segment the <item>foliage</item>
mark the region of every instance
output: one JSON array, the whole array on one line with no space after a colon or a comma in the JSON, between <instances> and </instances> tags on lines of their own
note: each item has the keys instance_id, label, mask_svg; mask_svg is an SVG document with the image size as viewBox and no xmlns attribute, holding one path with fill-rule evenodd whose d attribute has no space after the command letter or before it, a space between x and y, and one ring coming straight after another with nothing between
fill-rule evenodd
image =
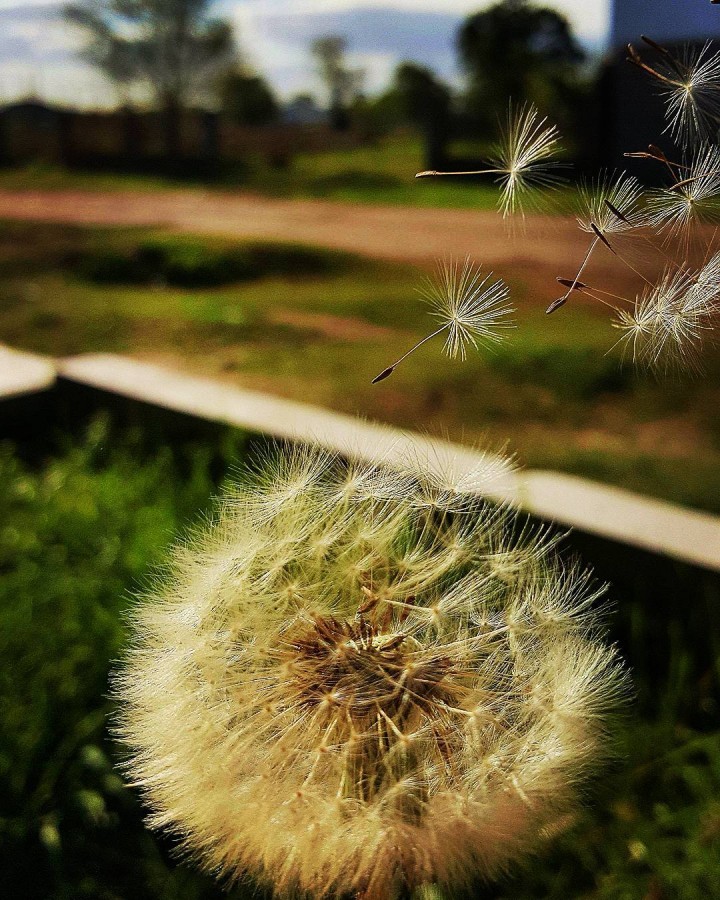
<instances>
[{"instance_id":1,"label":"foliage","mask_svg":"<svg viewBox=\"0 0 720 900\"><path fill-rule=\"evenodd\" d=\"M469 80L467 102L468 112L483 128L492 130L498 120L504 119L509 101L535 104L547 115L565 126L574 111L580 64L583 60L583 53L572 32L568 21L558 12L548 7L537 6L525 0L504 0L469 17L463 24L458 35L458 51Z\"/></svg>"},{"instance_id":2,"label":"foliage","mask_svg":"<svg viewBox=\"0 0 720 900\"><path fill-rule=\"evenodd\" d=\"M101 249L82 255L77 266L78 275L93 282L110 284L167 285L181 287L216 287L259 278L293 274L297 276L326 274L333 270L332 255L300 246L268 244L255 244L244 246L210 245L206 242L186 237L157 237L139 241L135 246Z\"/></svg>"},{"instance_id":3,"label":"foliage","mask_svg":"<svg viewBox=\"0 0 720 900\"><path fill-rule=\"evenodd\" d=\"M280 114L280 106L270 86L261 76L240 69L227 72L220 78L219 92L223 115L229 119L242 125L255 126L267 125L277 120Z\"/></svg>"},{"instance_id":4,"label":"foliage","mask_svg":"<svg viewBox=\"0 0 720 900\"><path fill-rule=\"evenodd\" d=\"M5 896L32 898L109 898L201 897L216 894L202 880L174 870L168 856L169 846L156 844L142 828L140 808L113 768L117 752L107 737L107 672L125 639L123 616L131 590L135 590L181 523L204 506L213 487L211 459L215 453L231 454L241 443L235 438L218 447L191 445L178 449L149 450L138 433L121 435L97 420L82 445L71 445L36 469L26 465L6 443L0 451L0 647L3 661L0 679L0 884Z\"/></svg>"},{"instance_id":5,"label":"foliage","mask_svg":"<svg viewBox=\"0 0 720 900\"><path fill-rule=\"evenodd\" d=\"M348 110L355 97L360 93L364 72L360 69L352 69L348 67L345 58L348 44L346 38L340 35L326 35L315 40L312 45L312 52L317 62L319 73L327 88L331 123L337 130L345 130L349 125Z\"/></svg>"}]
</instances>

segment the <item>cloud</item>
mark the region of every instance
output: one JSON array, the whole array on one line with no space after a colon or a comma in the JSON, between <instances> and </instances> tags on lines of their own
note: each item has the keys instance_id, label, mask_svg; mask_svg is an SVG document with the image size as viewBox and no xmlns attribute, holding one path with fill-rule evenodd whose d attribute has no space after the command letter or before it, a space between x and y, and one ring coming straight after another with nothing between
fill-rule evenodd
<instances>
[{"instance_id":1,"label":"cloud","mask_svg":"<svg viewBox=\"0 0 720 900\"><path fill-rule=\"evenodd\" d=\"M382 4L375 0L245 0L241 5L256 15L261 15L266 11L271 14L278 11L289 16L315 16L319 14L332 15L338 13L358 12L376 9ZM566 15L580 37L596 44L607 33L609 26L611 0L542 0ZM489 6L498 0L399 0L391 0L383 4L390 10L416 16L429 13L437 13L440 8L443 14L459 19ZM226 0L225 9L232 11L233 4Z\"/></svg>"},{"instance_id":2,"label":"cloud","mask_svg":"<svg viewBox=\"0 0 720 900\"><path fill-rule=\"evenodd\" d=\"M389 74L400 60L411 59L431 67L444 77L450 77L454 70L454 38L462 18L449 13L414 12L378 7L373 8L305 13L298 11L269 12L256 19L255 27L266 50L264 62L269 65L271 75L277 83L272 59L286 59L289 52L295 57L299 72L303 72L308 83L317 88L310 48L314 38L331 33L346 35L348 39L350 63L366 70L366 88L371 91L382 89Z\"/></svg>"},{"instance_id":3,"label":"cloud","mask_svg":"<svg viewBox=\"0 0 720 900\"><path fill-rule=\"evenodd\" d=\"M381 8L354 9L332 13L294 14L280 13L267 15L263 24L266 30L285 44L307 46L312 39L323 34L336 33L350 35L352 50L362 53L389 53L424 59L428 59L452 52L455 32L462 19L454 14L425 12L409 12L388 7Z\"/></svg>"},{"instance_id":4,"label":"cloud","mask_svg":"<svg viewBox=\"0 0 720 900\"><path fill-rule=\"evenodd\" d=\"M237 23L240 45L246 56L284 97L303 90L322 91L308 46L316 36L333 32L348 35L351 64L366 69L366 89L371 92L383 89L389 74L399 62L407 58L429 66L447 80L456 77L455 35L463 17L488 5L492 0L221 0L212 8L215 14ZM42 85L53 98L73 102L113 102L112 87L76 57L82 38L62 21L62 0L0 0L0 89L5 97L25 92L27 83ZM606 28L608 0L544 0L569 14L580 35L596 42Z\"/></svg>"}]
</instances>

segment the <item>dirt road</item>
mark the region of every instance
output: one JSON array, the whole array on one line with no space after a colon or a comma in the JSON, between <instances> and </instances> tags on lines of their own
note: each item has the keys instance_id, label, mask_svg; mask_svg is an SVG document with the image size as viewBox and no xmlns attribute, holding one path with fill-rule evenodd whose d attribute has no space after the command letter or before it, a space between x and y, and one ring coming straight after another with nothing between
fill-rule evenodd
<instances>
[{"instance_id":1,"label":"dirt road","mask_svg":"<svg viewBox=\"0 0 720 900\"><path fill-rule=\"evenodd\" d=\"M0 191L0 218L38 220L84 224L165 226L179 231L213 233L244 238L270 238L316 244L382 258L423 264L449 255L463 257L468 254L489 267L544 268L551 262L557 274L568 274L583 252L587 242L572 219L532 217L512 234L496 213L483 211L365 206L332 202L270 199L248 195L187 190L151 193L141 192L94 193L75 191L47 192L22 192Z\"/></svg>"}]
</instances>

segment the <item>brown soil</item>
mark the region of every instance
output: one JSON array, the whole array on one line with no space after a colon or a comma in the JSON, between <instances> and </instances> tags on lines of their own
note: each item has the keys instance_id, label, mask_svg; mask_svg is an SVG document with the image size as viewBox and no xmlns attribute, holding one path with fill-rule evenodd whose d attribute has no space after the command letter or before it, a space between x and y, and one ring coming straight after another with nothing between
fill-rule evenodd
<instances>
[{"instance_id":1,"label":"brown soil","mask_svg":"<svg viewBox=\"0 0 720 900\"><path fill-rule=\"evenodd\" d=\"M494 211L365 206L335 202L273 199L247 195L192 190L154 193L134 191L99 193L80 191L25 192L0 190L0 218L46 221L77 224L159 226L178 231L224 235L228 237L274 239L320 245L383 259L429 266L439 259L470 256L498 274L532 286L527 299L531 304L547 303L561 292L555 280L556 275L572 277L587 248L588 237L579 231L573 218L529 216L523 225L511 230ZM628 291L634 281L608 252L597 252L586 274L586 280L595 280L609 290ZM577 294L573 302L584 302Z\"/></svg>"},{"instance_id":2,"label":"brown soil","mask_svg":"<svg viewBox=\"0 0 720 900\"><path fill-rule=\"evenodd\" d=\"M353 317L345 317L328 314L307 312L280 308L269 312L267 318L271 323L291 326L291 327L312 332L331 339L346 342L360 342L383 339L395 335L396 331L386 327L375 325Z\"/></svg>"}]
</instances>

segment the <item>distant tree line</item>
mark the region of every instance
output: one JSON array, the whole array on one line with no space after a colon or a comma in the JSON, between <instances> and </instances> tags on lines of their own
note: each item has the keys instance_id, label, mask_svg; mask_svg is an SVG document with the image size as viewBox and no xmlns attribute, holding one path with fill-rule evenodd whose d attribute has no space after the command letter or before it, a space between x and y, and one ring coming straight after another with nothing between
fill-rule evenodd
<instances>
[{"instance_id":1,"label":"distant tree line","mask_svg":"<svg viewBox=\"0 0 720 900\"><path fill-rule=\"evenodd\" d=\"M456 46L463 79L462 89L454 90L429 69L409 60L397 66L390 84L380 96L368 97L363 93L363 71L348 64L348 41L343 35L326 35L315 40L309 49L325 89L330 125L339 130L355 127L377 135L405 125L414 128L424 135L428 165L438 163L449 135L492 136L507 111L509 100L532 102L570 134L579 131L583 107L591 87L584 53L565 18L556 11L527 0L501 0L493 6L469 16L457 31ZM213 0L78 0L65 8L66 17L87 34L83 58L99 68L116 86L125 103L138 91L164 113L166 154L172 158L180 153L178 124L181 110L191 105L210 105L237 123L258 126L278 121L284 107L262 75L243 64L229 24L212 16ZM297 100L306 115L313 109L311 97Z\"/></svg>"}]
</instances>

